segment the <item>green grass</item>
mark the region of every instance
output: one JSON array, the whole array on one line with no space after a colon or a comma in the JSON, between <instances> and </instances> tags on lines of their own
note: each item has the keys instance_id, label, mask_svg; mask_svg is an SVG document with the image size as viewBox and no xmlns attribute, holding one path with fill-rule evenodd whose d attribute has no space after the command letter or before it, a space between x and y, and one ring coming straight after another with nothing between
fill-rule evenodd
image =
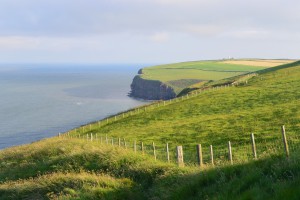
<instances>
[{"instance_id":1,"label":"green grass","mask_svg":"<svg viewBox=\"0 0 300 200\"><path fill-rule=\"evenodd\" d=\"M219 167L215 168L208 166L201 169L192 167L179 168L175 165L156 161L151 157L122 148L76 139L52 138L27 145L15 147L0 151L0 199L130 199L168 199L172 200L193 199L298 199L300 192L299 188L300 178L300 161L299 156L293 156L288 160L279 156L248 162L248 164Z\"/></svg>"},{"instance_id":2,"label":"green grass","mask_svg":"<svg viewBox=\"0 0 300 200\"><path fill-rule=\"evenodd\" d=\"M300 62L258 72L259 76L252 77L247 84L242 83L238 86L207 91L191 98L158 106L154 103L145 110L126 112L124 118L119 118L115 121L97 123L69 132L70 136L81 136L81 139L62 137L58 137L0 151L0 199L184 199L299 199L300 167L299 155L300 151L300 112L299 108L300 90ZM186 167L180 169L175 163L175 145L183 145ZM283 148L280 126L286 124L287 135L291 155L289 159L285 158ZM202 144L205 164L204 168L195 167L196 157L195 146L198 142ZM258 157L257 161L253 160L251 153L250 133L255 133ZM234 165L229 165L227 157L227 143L230 139L232 144ZM138 141L138 148L143 140L146 149L144 154L132 151L134 139ZM212 143L214 147L215 161L215 168L209 164L209 147ZM169 145L171 154L171 163L166 163L165 145L167 141ZM127 149L116 146L118 138L126 138ZM155 142L158 159L156 162L152 155L152 142ZM98 138L95 142L87 141L86 135L91 133ZM113 137L115 146L104 144L106 134L109 140ZM102 145L100 141L102 136Z\"/></svg>"},{"instance_id":3,"label":"green grass","mask_svg":"<svg viewBox=\"0 0 300 200\"><path fill-rule=\"evenodd\" d=\"M165 158L165 144L168 142L174 154L175 145L183 145L185 151L186 159L196 163L195 145L199 143L203 145L206 156L206 162L209 162L208 155L208 149L211 144L214 146L217 159L226 160L227 142L231 141L234 154L234 160L239 161L246 161L251 159L251 152L250 133L254 133L257 141L258 156L268 155L268 151L274 151L283 153L281 139L281 125L286 125L289 142L291 143L292 148L296 148L299 144L300 140L298 133L300 132L300 117L299 104L300 92L298 88L300 87L300 64L295 64L294 66L264 73L250 79L247 85L242 85L214 91L209 91L190 99L148 110L116 121L108 124L103 123L100 128L94 127L91 132L96 133L104 138L106 134L110 138L126 138L128 145L132 145L133 141L137 140L139 145L141 141L150 146L148 148L151 153L151 143L155 142L162 158Z\"/></svg>"},{"instance_id":4,"label":"green grass","mask_svg":"<svg viewBox=\"0 0 300 200\"><path fill-rule=\"evenodd\" d=\"M266 66L256 66L242 65L223 63L223 61L217 61L199 61L179 63L163 65L149 67L143 68L141 78L149 80L157 80L167 84L175 89L176 93L180 93L181 90L190 86L196 83L195 81L198 80L198 82L213 80L214 81L236 76L247 73L259 70L266 69Z\"/></svg>"},{"instance_id":5,"label":"green grass","mask_svg":"<svg viewBox=\"0 0 300 200\"><path fill-rule=\"evenodd\" d=\"M195 62L178 63L172 64L155 66L151 67L144 68L143 71L142 78L153 80L159 80L165 82L172 80L187 79L194 79L194 78L202 80L218 80L249 72L260 70L267 68L263 66L256 66L240 65L223 63L220 61L197 61Z\"/></svg>"},{"instance_id":6,"label":"green grass","mask_svg":"<svg viewBox=\"0 0 300 200\"><path fill-rule=\"evenodd\" d=\"M179 169L174 165L159 162L155 162L148 156L136 155L131 151L104 145L100 147L98 143L87 142L80 140L70 140L54 138L27 145L11 148L0 152L0 199L45 199L50 198L54 199L58 197L65 199L73 198L74 199L142 199L146 196L142 193L144 188L150 187L153 181L157 178L166 174L179 174L185 171Z\"/></svg>"}]
</instances>

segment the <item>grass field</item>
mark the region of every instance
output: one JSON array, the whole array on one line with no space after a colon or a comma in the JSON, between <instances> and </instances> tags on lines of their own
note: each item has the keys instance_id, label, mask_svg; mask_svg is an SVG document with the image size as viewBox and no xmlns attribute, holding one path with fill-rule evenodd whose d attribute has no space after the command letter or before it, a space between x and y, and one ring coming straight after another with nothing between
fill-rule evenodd
<instances>
[{"instance_id":1,"label":"grass field","mask_svg":"<svg viewBox=\"0 0 300 200\"><path fill-rule=\"evenodd\" d=\"M175 145L184 145L186 159L196 162L195 145L201 142L207 155L206 162L209 162L208 157L209 145L214 145L216 157L221 160L226 158L227 146L227 142L231 141L233 147L235 160L240 161L252 159L251 154L250 133L255 133L258 147L258 152L259 156L268 155L268 151L273 152L282 151L281 125L286 125L291 147L299 145L300 139L297 133L300 132L300 117L299 104L300 92L298 89L300 86L300 66L298 62L292 67L284 68L261 74L248 80L248 84L243 84L236 87L230 87L222 90L208 91L196 97L191 98L187 100L160 107L127 117L108 124L103 123L100 129L96 127L87 133L96 133L104 138L106 134L110 138L126 138L128 144L132 144L134 140L148 144L151 151L151 143L155 142L159 150L164 151L167 141L171 149L175 149Z\"/></svg>"},{"instance_id":2,"label":"grass field","mask_svg":"<svg viewBox=\"0 0 300 200\"><path fill-rule=\"evenodd\" d=\"M278 60L265 60L267 59L261 60L255 60L251 59L249 60L245 59L243 60L227 60L222 62L225 63L229 64L246 65L252 66L265 67L274 67L280 65L291 63L292 62L297 60L286 60L282 59Z\"/></svg>"},{"instance_id":3,"label":"grass field","mask_svg":"<svg viewBox=\"0 0 300 200\"><path fill-rule=\"evenodd\" d=\"M179 63L162 65L157 66L147 67L142 70L143 74L140 76L144 79L153 80L158 80L167 84L175 88L178 93L183 89L192 85L196 83L194 82L190 84L187 82L182 83L181 79L187 80L191 79L195 80L204 81L214 80L214 81L223 79L263 69L293 62L293 60L224 60L216 61L200 61ZM175 84L177 80L179 83Z\"/></svg>"},{"instance_id":4,"label":"grass field","mask_svg":"<svg viewBox=\"0 0 300 200\"><path fill-rule=\"evenodd\" d=\"M15 147L0 151L0 199L152 199L295 199L299 199L300 193L299 187L300 179L300 112L299 108L300 90L300 61L295 63L263 70L236 86L209 90L195 96L185 97L179 101L167 102L165 106L162 102L153 104L149 107L136 109L125 114L124 118L110 118L108 124L106 120L88 125L69 132L60 137L46 139L32 144ZM186 166L179 168L175 163L175 149L176 145L183 145ZM195 165L196 160L195 145L202 143L205 166L201 168ZM285 156L280 128L283 123L286 127L290 154L288 160ZM254 160L251 152L250 133L255 133L258 159ZM230 139L233 152L233 165L229 164L227 156L227 143ZM209 164L209 147L212 143L214 148L215 160L215 166ZM171 154L171 163L165 162L166 158L165 145L168 141ZM127 149L118 146L118 138L126 138ZM155 142L158 160L154 161L152 143ZM133 143L136 139L138 146L137 152L133 152ZM140 153L141 141L144 145L145 154ZM91 132L96 139L92 142L90 136ZM104 144L106 135L110 144ZM126 144L122 139L122 145Z\"/></svg>"},{"instance_id":5,"label":"grass field","mask_svg":"<svg viewBox=\"0 0 300 200\"><path fill-rule=\"evenodd\" d=\"M175 165L156 161L151 157L125 149L77 139L52 138L31 144L0 151L0 199L4 200L31 199L107 199L113 200L150 199L168 199L172 200L195 199L298 199L300 192L299 188L300 176L300 163L299 156L293 156L288 160L279 156L246 163L248 164L219 167L214 168L209 166L201 169L193 167L179 168Z\"/></svg>"}]
</instances>

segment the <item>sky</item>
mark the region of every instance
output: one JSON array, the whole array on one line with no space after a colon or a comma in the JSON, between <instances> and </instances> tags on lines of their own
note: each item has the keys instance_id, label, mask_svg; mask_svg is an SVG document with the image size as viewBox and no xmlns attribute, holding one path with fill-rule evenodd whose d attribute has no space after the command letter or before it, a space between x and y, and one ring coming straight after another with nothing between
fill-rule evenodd
<instances>
[{"instance_id":1,"label":"sky","mask_svg":"<svg viewBox=\"0 0 300 200\"><path fill-rule=\"evenodd\" d=\"M294 0L143 0L0 0L0 63L166 63L197 60L218 59L231 57L238 58L288 58L295 59L299 58L300 46L300 0Z\"/></svg>"}]
</instances>

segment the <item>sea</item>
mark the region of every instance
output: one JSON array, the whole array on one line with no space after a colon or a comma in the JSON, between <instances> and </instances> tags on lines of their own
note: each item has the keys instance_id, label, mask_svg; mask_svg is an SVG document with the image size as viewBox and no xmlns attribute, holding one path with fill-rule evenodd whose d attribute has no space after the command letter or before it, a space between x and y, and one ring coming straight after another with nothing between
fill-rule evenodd
<instances>
[{"instance_id":1,"label":"sea","mask_svg":"<svg viewBox=\"0 0 300 200\"><path fill-rule=\"evenodd\" d=\"M67 131L74 128L109 116L147 103L147 102L128 97L132 80L139 70L144 65L132 64L108 64L104 65L66 64L0 64L0 149L18 145L30 143L41 139L56 136L58 133Z\"/></svg>"}]
</instances>

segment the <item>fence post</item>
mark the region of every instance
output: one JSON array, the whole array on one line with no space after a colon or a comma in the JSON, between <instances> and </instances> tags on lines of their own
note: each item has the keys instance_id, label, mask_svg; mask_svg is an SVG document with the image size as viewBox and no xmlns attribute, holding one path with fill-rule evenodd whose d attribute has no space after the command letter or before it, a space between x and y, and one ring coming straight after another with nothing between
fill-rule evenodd
<instances>
[{"instance_id":1,"label":"fence post","mask_svg":"<svg viewBox=\"0 0 300 200\"><path fill-rule=\"evenodd\" d=\"M61 133L59 133L58 135L59 139L61 137Z\"/></svg>"},{"instance_id":2,"label":"fence post","mask_svg":"<svg viewBox=\"0 0 300 200\"><path fill-rule=\"evenodd\" d=\"M134 140L134 152L136 153L137 148L136 147L136 140Z\"/></svg>"},{"instance_id":3,"label":"fence post","mask_svg":"<svg viewBox=\"0 0 300 200\"><path fill-rule=\"evenodd\" d=\"M141 143L141 149L143 155L144 153L144 146L142 141Z\"/></svg>"},{"instance_id":4,"label":"fence post","mask_svg":"<svg viewBox=\"0 0 300 200\"><path fill-rule=\"evenodd\" d=\"M98 137L96 132L95 137L95 139L98 144Z\"/></svg>"},{"instance_id":5,"label":"fence post","mask_svg":"<svg viewBox=\"0 0 300 200\"><path fill-rule=\"evenodd\" d=\"M214 158L213 151L213 147L214 146L210 145L210 153L211 163L214 167Z\"/></svg>"},{"instance_id":6,"label":"fence post","mask_svg":"<svg viewBox=\"0 0 300 200\"><path fill-rule=\"evenodd\" d=\"M156 154L155 143L154 142L152 143L153 149L153 153L155 161L157 158L156 159Z\"/></svg>"},{"instance_id":7,"label":"fence post","mask_svg":"<svg viewBox=\"0 0 300 200\"><path fill-rule=\"evenodd\" d=\"M90 137L90 141L93 141L93 134L91 132Z\"/></svg>"},{"instance_id":8,"label":"fence post","mask_svg":"<svg viewBox=\"0 0 300 200\"><path fill-rule=\"evenodd\" d=\"M108 138L106 133L106 144L108 144Z\"/></svg>"},{"instance_id":9,"label":"fence post","mask_svg":"<svg viewBox=\"0 0 300 200\"><path fill-rule=\"evenodd\" d=\"M112 140L112 147L114 144L113 138L112 137L111 142Z\"/></svg>"},{"instance_id":10,"label":"fence post","mask_svg":"<svg viewBox=\"0 0 300 200\"><path fill-rule=\"evenodd\" d=\"M199 144L195 147L197 147L197 153L198 163L201 168L203 166L203 164L202 149L201 144Z\"/></svg>"},{"instance_id":11,"label":"fence post","mask_svg":"<svg viewBox=\"0 0 300 200\"><path fill-rule=\"evenodd\" d=\"M169 148L168 142L166 145L167 158L168 164L170 161Z\"/></svg>"},{"instance_id":12,"label":"fence post","mask_svg":"<svg viewBox=\"0 0 300 200\"><path fill-rule=\"evenodd\" d=\"M183 167L184 166L183 155L183 150L182 146L178 146L176 147L177 157L177 162L179 167Z\"/></svg>"},{"instance_id":13,"label":"fence post","mask_svg":"<svg viewBox=\"0 0 300 200\"><path fill-rule=\"evenodd\" d=\"M254 159L257 159L256 147L254 134L252 132L251 134L252 147L253 155Z\"/></svg>"},{"instance_id":14,"label":"fence post","mask_svg":"<svg viewBox=\"0 0 300 200\"><path fill-rule=\"evenodd\" d=\"M118 138L118 144L119 148L121 145L121 140L122 139Z\"/></svg>"},{"instance_id":15,"label":"fence post","mask_svg":"<svg viewBox=\"0 0 300 200\"><path fill-rule=\"evenodd\" d=\"M103 141L102 140L102 135L100 138L100 143L101 145Z\"/></svg>"},{"instance_id":16,"label":"fence post","mask_svg":"<svg viewBox=\"0 0 300 200\"><path fill-rule=\"evenodd\" d=\"M288 156L289 158L289 151L286 135L285 126L284 125L280 128L282 128L282 133L284 146L287 158Z\"/></svg>"},{"instance_id":17,"label":"fence post","mask_svg":"<svg viewBox=\"0 0 300 200\"><path fill-rule=\"evenodd\" d=\"M232 142L228 141L228 158L231 164L233 164L232 156L232 152L231 143Z\"/></svg>"},{"instance_id":18,"label":"fence post","mask_svg":"<svg viewBox=\"0 0 300 200\"><path fill-rule=\"evenodd\" d=\"M125 138L123 140L125 149L127 149L127 146Z\"/></svg>"}]
</instances>

